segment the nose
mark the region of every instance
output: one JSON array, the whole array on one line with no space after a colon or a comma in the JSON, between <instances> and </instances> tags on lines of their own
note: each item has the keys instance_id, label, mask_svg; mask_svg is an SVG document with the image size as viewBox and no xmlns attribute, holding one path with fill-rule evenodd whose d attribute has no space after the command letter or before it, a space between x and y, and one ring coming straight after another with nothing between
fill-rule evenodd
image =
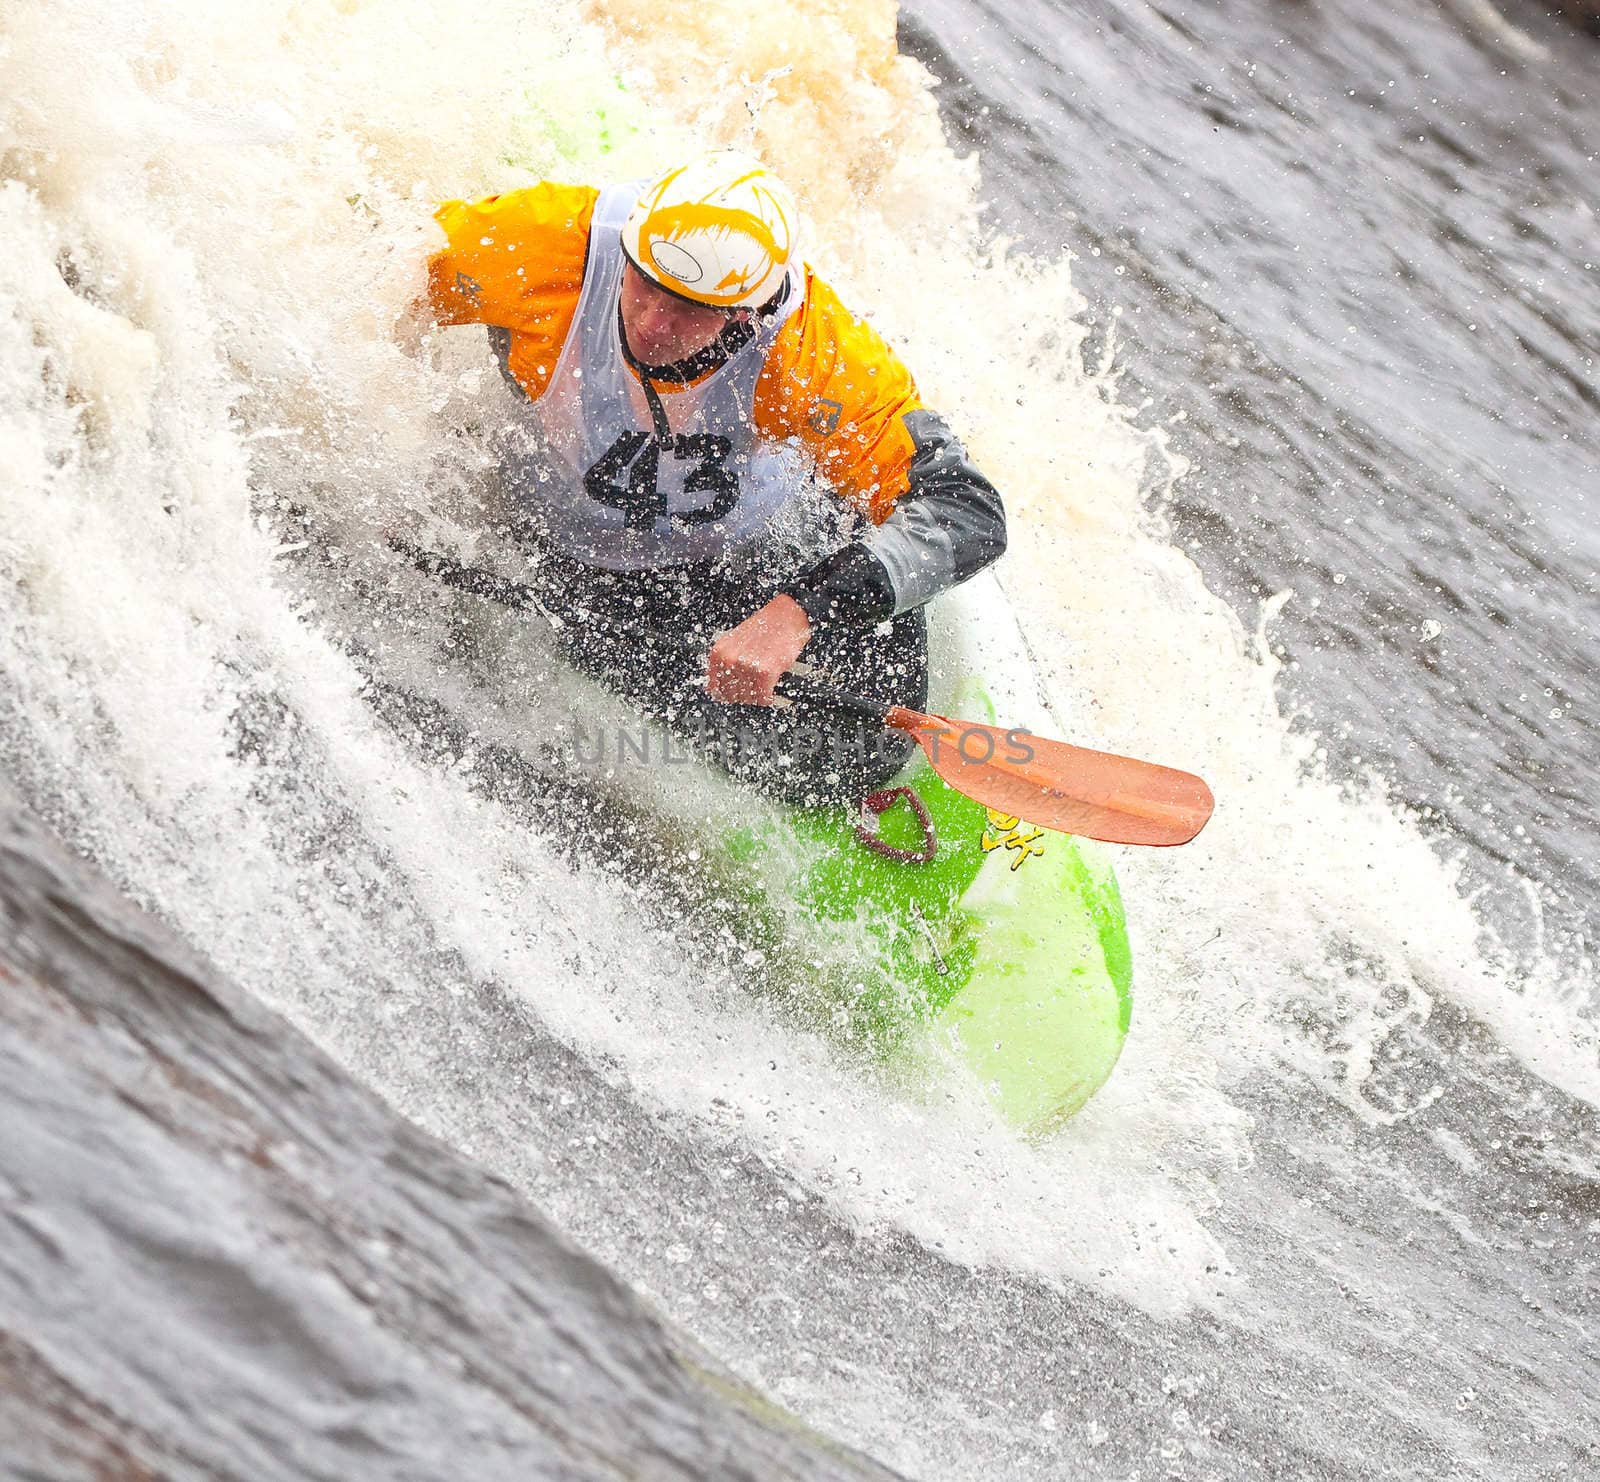
<instances>
[{"instance_id":1,"label":"nose","mask_svg":"<svg viewBox=\"0 0 1600 1482\"><path fill-rule=\"evenodd\" d=\"M659 334L675 333L682 330L697 317L692 307L661 293L650 295L646 310L646 326L652 333Z\"/></svg>"},{"instance_id":2,"label":"nose","mask_svg":"<svg viewBox=\"0 0 1600 1482\"><path fill-rule=\"evenodd\" d=\"M698 350L715 338L722 326L722 319L717 311L679 299L643 278L630 264L622 298L623 325L635 352L656 363L679 359Z\"/></svg>"}]
</instances>

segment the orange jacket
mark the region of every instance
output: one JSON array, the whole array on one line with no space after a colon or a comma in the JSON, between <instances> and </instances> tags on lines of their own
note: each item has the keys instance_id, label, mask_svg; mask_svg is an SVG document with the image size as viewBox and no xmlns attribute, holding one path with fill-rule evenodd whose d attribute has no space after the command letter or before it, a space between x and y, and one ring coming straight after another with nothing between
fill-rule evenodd
<instances>
[{"instance_id":1,"label":"orange jacket","mask_svg":"<svg viewBox=\"0 0 1600 1482\"><path fill-rule=\"evenodd\" d=\"M770 350L757 384L753 413L757 432L774 440L795 439L808 452L820 476L876 525L886 519L907 489L915 447L903 417L923 407L909 372L871 326L851 313L808 266L804 301L787 321ZM448 241L428 264L428 296L435 319L441 326L480 323L510 331L508 369L530 398L537 399L548 384L577 310L597 189L548 183L471 202L448 200L436 214Z\"/></svg>"}]
</instances>

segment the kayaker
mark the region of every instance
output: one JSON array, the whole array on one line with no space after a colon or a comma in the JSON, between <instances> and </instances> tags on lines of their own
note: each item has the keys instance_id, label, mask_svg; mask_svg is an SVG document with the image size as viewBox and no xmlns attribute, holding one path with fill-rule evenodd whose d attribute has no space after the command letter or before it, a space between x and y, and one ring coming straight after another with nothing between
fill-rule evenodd
<instances>
[{"instance_id":1,"label":"kayaker","mask_svg":"<svg viewBox=\"0 0 1600 1482\"><path fill-rule=\"evenodd\" d=\"M505 440L501 467L524 540L540 554L536 582L562 620L567 656L698 742L728 769L787 800L821 804L856 799L897 772L911 742L843 713L780 697L776 687L802 658L839 688L918 708L925 703L928 667L924 603L993 562L1006 546L1002 502L893 352L796 254L798 211L788 189L754 158L720 151L675 166L655 180L594 188L548 182L469 203L452 199L435 213L448 241L429 261L427 303L436 325L483 324L526 413Z\"/></svg>"}]
</instances>

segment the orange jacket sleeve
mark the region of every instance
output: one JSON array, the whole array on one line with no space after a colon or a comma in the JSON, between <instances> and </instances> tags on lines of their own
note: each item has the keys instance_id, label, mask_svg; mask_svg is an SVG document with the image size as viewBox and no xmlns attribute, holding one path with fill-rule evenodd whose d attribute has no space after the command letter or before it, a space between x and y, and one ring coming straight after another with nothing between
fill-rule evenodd
<instances>
[{"instance_id":1,"label":"orange jacket sleeve","mask_svg":"<svg viewBox=\"0 0 1600 1482\"><path fill-rule=\"evenodd\" d=\"M448 243L428 260L427 299L439 325L482 324L510 331L509 369L530 396L536 399L548 383L573 320L581 292L590 225L598 190L545 182L530 188L490 196L476 202L446 201L435 214Z\"/></svg>"},{"instance_id":2,"label":"orange jacket sleeve","mask_svg":"<svg viewBox=\"0 0 1600 1482\"><path fill-rule=\"evenodd\" d=\"M796 438L807 450L822 478L875 525L885 520L907 488L915 447L903 418L923 405L906 367L871 326L851 313L828 285L807 269L806 295L799 309L792 314L769 352L756 388L754 415L758 431L769 438Z\"/></svg>"}]
</instances>

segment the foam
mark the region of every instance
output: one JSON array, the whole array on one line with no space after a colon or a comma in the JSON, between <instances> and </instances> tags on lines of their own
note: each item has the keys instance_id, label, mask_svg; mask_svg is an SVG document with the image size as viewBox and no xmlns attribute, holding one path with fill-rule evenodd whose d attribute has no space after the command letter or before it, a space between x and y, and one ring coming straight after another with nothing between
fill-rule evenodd
<instances>
[{"instance_id":1,"label":"foam","mask_svg":"<svg viewBox=\"0 0 1600 1482\"><path fill-rule=\"evenodd\" d=\"M1250 1161L1251 1129L1236 1088L1249 1075L1302 1076L1369 1121L1410 1115L1371 1086L1385 1043L1443 995L1484 1020L1535 1074L1600 1105L1590 989L1550 961L1515 967L1487 943L1455 876L1376 783L1352 795L1333 786L1275 705L1271 648L1216 600L1146 507L1167 455L1117 406L1114 373L1087 374L1069 264L1029 262L977 237L975 162L951 155L919 67L893 54L893 4L762 7L763 27L721 0L669 13L613 2L598 25L570 6L263 4L248 27L201 1L66 0L12 24L0 63L0 268L1 562L12 597L0 642L8 750L58 824L232 974L285 1011L405 1108L491 1164L518 1168L523 1130L474 1100L469 1073L432 1081L433 1045L406 1056L374 1028L480 980L508 984L544 1028L622 1077L646 1115L670 1113L742 1144L819 1196L852 1228L900 1230L954 1261L1079 1283L1167 1316L1213 1292L1225 1254L1207 1227L1215 1175ZM410 359L390 331L421 285L432 203L561 173L577 179L647 171L702 143L762 150L810 205L812 254L897 345L1007 494L1015 537L1002 578L1071 737L1202 771L1222 801L1215 823L1184 852L1120 856L1136 951L1136 1014L1125 1060L1105 1092L1049 1147L1022 1145L958 1082L921 1101L869 1082L687 956L604 871L570 869L514 816L474 796L464 771L427 768L373 718L319 603L290 578L268 510L290 499L344 530L353 561L378 525L402 517L468 539L486 453L477 431L507 395L473 334L458 332ZM260 746L241 746L239 712L259 715Z\"/></svg>"}]
</instances>

